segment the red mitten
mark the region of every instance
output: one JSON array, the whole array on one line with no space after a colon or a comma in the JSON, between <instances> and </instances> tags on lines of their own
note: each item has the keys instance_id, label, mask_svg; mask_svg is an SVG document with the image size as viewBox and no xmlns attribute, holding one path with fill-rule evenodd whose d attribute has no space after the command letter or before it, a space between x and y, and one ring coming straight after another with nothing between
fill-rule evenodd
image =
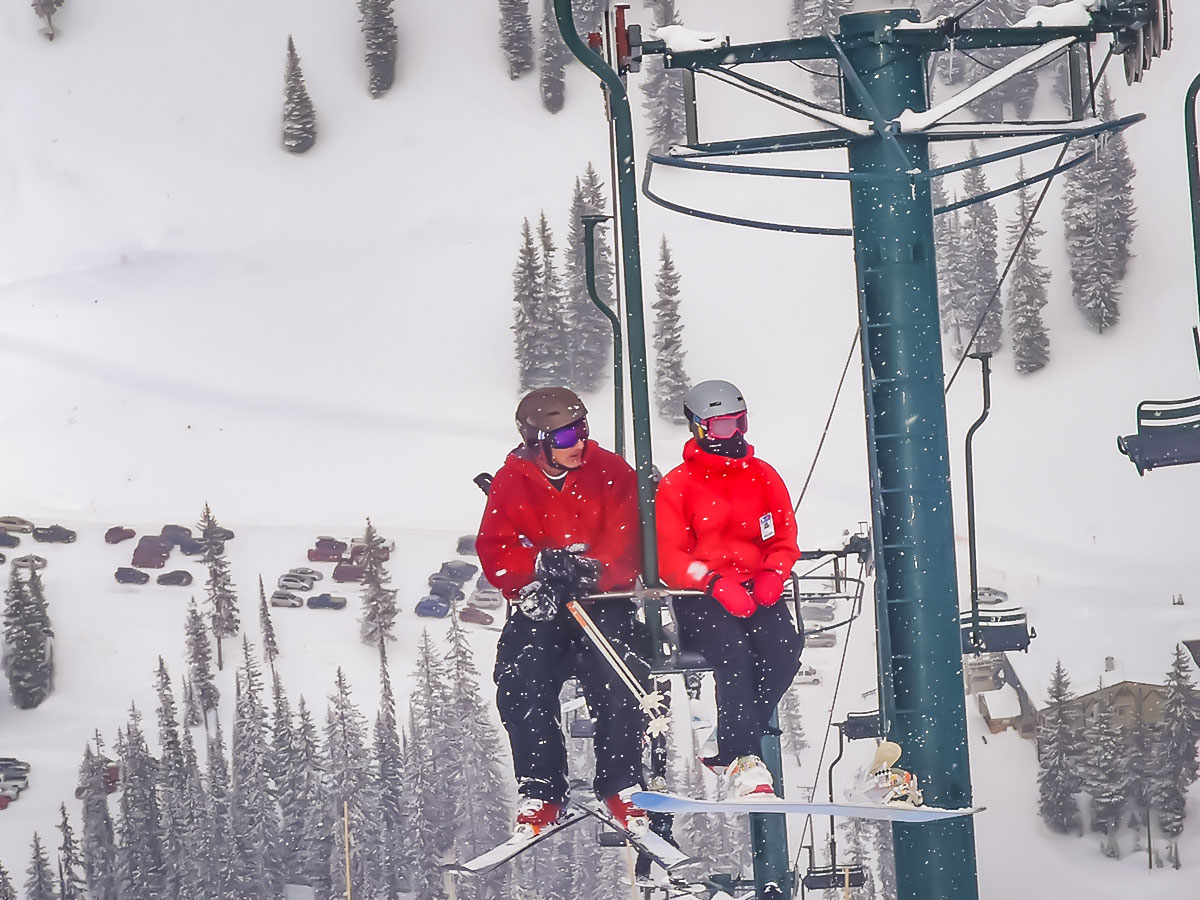
<instances>
[{"instance_id":1,"label":"red mitten","mask_svg":"<svg viewBox=\"0 0 1200 900\"><path fill-rule=\"evenodd\" d=\"M771 606L779 600L784 586L784 579L779 573L773 570L762 570L753 579L752 595L755 601L762 606Z\"/></svg>"},{"instance_id":2,"label":"red mitten","mask_svg":"<svg viewBox=\"0 0 1200 900\"><path fill-rule=\"evenodd\" d=\"M746 618L752 615L757 608L755 601L741 584L731 578L727 578L717 575L709 584L708 593L722 605L731 615L742 618Z\"/></svg>"}]
</instances>

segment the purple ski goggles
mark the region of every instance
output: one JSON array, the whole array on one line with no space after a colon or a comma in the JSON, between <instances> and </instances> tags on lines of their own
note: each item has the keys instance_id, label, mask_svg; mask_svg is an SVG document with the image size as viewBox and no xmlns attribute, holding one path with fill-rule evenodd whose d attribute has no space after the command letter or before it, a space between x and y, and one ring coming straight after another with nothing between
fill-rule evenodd
<instances>
[{"instance_id":1,"label":"purple ski goggles","mask_svg":"<svg viewBox=\"0 0 1200 900\"><path fill-rule=\"evenodd\" d=\"M555 449L568 449L573 447L581 441L587 440L589 436L589 428L586 417L554 430L545 435L551 447Z\"/></svg>"}]
</instances>

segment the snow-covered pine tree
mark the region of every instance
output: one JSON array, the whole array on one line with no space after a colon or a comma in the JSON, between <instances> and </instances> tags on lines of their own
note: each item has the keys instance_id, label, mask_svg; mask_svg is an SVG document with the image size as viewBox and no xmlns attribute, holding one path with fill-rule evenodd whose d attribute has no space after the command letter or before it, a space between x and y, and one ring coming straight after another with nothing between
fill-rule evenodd
<instances>
[{"instance_id":1,"label":"snow-covered pine tree","mask_svg":"<svg viewBox=\"0 0 1200 900\"><path fill-rule=\"evenodd\" d=\"M237 852L234 842L231 790L229 767L219 717L214 717L214 724L208 741L207 758L207 782L209 797L208 841L210 890L215 898L231 897L236 887L236 881L233 876L237 863Z\"/></svg>"},{"instance_id":2,"label":"snow-covered pine tree","mask_svg":"<svg viewBox=\"0 0 1200 900\"><path fill-rule=\"evenodd\" d=\"M29 709L37 707L51 693L53 678L52 630L40 577L36 570L30 569L24 579L15 566L11 571L6 597L4 623L4 661L11 697L18 708Z\"/></svg>"},{"instance_id":3,"label":"snow-covered pine tree","mask_svg":"<svg viewBox=\"0 0 1200 900\"><path fill-rule=\"evenodd\" d=\"M404 761L397 721L395 699L388 669L386 643L379 645L380 661L380 699L373 732L373 760L379 799L382 856L383 896L388 900L396 900L406 888L408 871L412 862L407 846L408 824L404 816L406 803L404 777Z\"/></svg>"},{"instance_id":4,"label":"snow-covered pine tree","mask_svg":"<svg viewBox=\"0 0 1200 900\"><path fill-rule=\"evenodd\" d=\"M117 748L120 759L120 792L118 804L116 870L121 900L156 900L163 896L163 836L162 817L156 782L156 762L151 756L141 728L141 713L131 704L129 721L118 737Z\"/></svg>"},{"instance_id":5,"label":"snow-covered pine tree","mask_svg":"<svg viewBox=\"0 0 1200 900\"><path fill-rule=\"evenodd\" d=\"M966 287L965 306L969 313L971 331L980 326L975 340L966 352L989 352L994 354L1001 346L1002 324L1002 303L998 297L992 299L999 279L996 209L990 201L974 203L965 207L959 239L962 246L963 258L969 265L964 279ZM968 197L975 197L987 191L988 187L982 168L975 166L966 170L963 177L963 190ZM974 160L978 158L978 149L972 141L967 158Z\"/></svg>"},{"instance_id":6,"label":"snow-covered pine tree","mask_svg":"<svg viewBox=\"0 0 1200 900\"><path fill-rule=\"evenodd\" d=\"M541 298L544 305L540 317L556 378L554 385L562 384L570 375L571 366L569 358L570 349L564 323L565 295L555 259L558 249L554 242L553 234L543 210L540 216L537 233L541 257Z\"/></svg>"},{"instance_id":7,"label":"snow-covered pine tree","mask_svg":"<svg viewBox=\"0 0 1200 900\"><path fill-rule=\"evenodd\" d=\"M208 631L198 610L193 597L188 610L185 629L189 676L192 691L202 712L205 728L208 729L208 712L217 710L219 701L219 693L211 666L212 659Z\"/></svg>"},{"instance_id":8,"label":"snow-covered pine tree","mask_svg":"<svg viewBox=\"0 0 1200 900\"><path fill-rule=\"evenodd\" d=\"M1004 118L1004 103L1012 104L1017 119L1027 119L1032 113L1038 86L1037 72L1026 71L1011 78L967 107L984 119L995 121ZM1019 21L1025 14L1030 5L1026 0L993 0L974 10L965 21L972 27L1004 27ZM1029 48L999 48L984 51L980 54L972 53L978 61L966 59L972 66L972 81L976 81L1023 55Z\"/></svg>"},{"instance_id":9,"label":"snow-covered pine tree","mask_svg":"<svg viewBox=\"0 0 1200 900\"><path fill-rule=\"evenodd\" d=\"M960 209L934 217L934 238L941 331L949 337L950 348L956 357L961 357L966 342L974 325L967 307L966 261L963 246L959 238L961 230L961 218ZM934 210L949 205L941 178L931 179L931 197ZM931 154L931 167L936 165Z\"/></svg>"},{"instance_id":10,"label":"snow-covered pine tree","mask_svg":"<svg viewBox=\"0 0 1200 900\"><path fill-rule=\"evenodd\" d=\"M299 57L295 49L293 39L290 34L288 38L285 95L282 139L284 149L292 153L304 153L312 147L317 137L315 110L305 84Z\"/></svg>"},{"instance_id":11,"label":"snow-covered pine tree","mask_svg":"<svg viewBox=\"0 0 1200 900\"><path fill-rule=\"evenodd\" d=\"M104 774L107 761L100 751L98 742L97 752L93 753L90 743L86 748L80 771L80 785L82 789L82 851L84 874L92 900L117 900L115 835L105 791Z\"/></svg>"},{"instance_id":12,"label":"snow-covered pine tree","mask_svg":"<svg viewBox=\"0 0 1200 900\"><path fill-rule=\"evenodd\" d=\"M553 0L543 0L543 6L540 29L541 41L538 56L539 62L541 95L544 107L551 113L557 113L563 108L565 97L565 65L570 56L570 52L561 38L553 8Z\"/></svg>"},{"instance_id":13,"label":"snow-covered pine tree","mask_svg":"<svg viewBox=\"0 0 1200 900\"><path fill-rule=\"evenodd\" d=\"M674 828L681 845L692 855L711 859L719 865L726 851L721 845L723 835L719 816L706 814L695 814L675 818ZM697 759L698 753L693 739L689 744L690 753L686 750L679 755L676 771L685 796L705 798L712 795L705 778L704 771Z\"/></svg>"},{"instance_id":14,"label":"snow-covered pine tree","mask_svg":"<svg viewBox=\"0 0 1200 900\"><path fill-rule=\"evenodd\" d=\"M654 327L655 371L654 394L659 416L669 421L684 423L683 402L690 387L684 364L686 353L683 348L682 325L679 309L680 278L665 234L661 240L659 257L660 263L655 283L657 299L652 305L654 312Z\"/></svg>"},{"instance_id":15,"label":"snow-covered pine tree","mask_svg":"<svg viewBox=\"0 0 1200 900\"><path fill-rule=\"evenodd\" d=\"M1121 824L1129 786L1130 774L1121 736L1113 720L1111 705L1104 701L1098 703L1093 715L1086 724L1084 730L1084 744L1079 765L1082 789L1091 796L1091 829L1104 835L1101 845L1102 854L1111 858L1120 857L1120 849L1115 836Z\"/></svg>"},{"instance_id":16,"label":"snow-covered pine tree","mask_svg":"<svg viewBox=\"0 0 1200 900\"><path fill-rule=\"evenodd\" d=\"M164 661L160 655L156 675L156 691L158 699L158 735L160 756L155 770L163 824L162 847L163 874L162 881L164 896L171 897L180 896L181 880L185 857L195 851L187 842L188 824L183 817L186 811L185 796L187 788L185 780L184 763L177 712L169 674Z\"/></svg>"},{"instance_id":17,"label":"snow-covered pine tree","mask_svg":"<svg viewBox=\"0 0 1200 900\"><path fill-rule=\"evenodd\" d=\"M1049 360L1049 340L1046 327L1042 319L1041 310L1046 305L1050 272L1048 268L1037 263L1041 251L1037 243L1046 233L1036 222L1031 222L1023 242L1018 245L1025 223L1032 215L1035 202L1024 185L1016 193L1016 208L1013 218L1007 225L1008 238L1006 252L1011 255L1016 248L1016 253L1008 280L1008 313L1015 368L1022 374L1030 374L1043 368ZM1022 181L1026 176L1023 161L1019 167L1017 178Z\"/></svg>"},{"instance_id":18,"label":"snow-covered pine tree","mask_svg":"<svg viewBox=\"0 0 1200 900\"><path fill-rule=\"evenodd\" d=\"M1200 737L1200 707L1195 685L1191 679L1189 656L1180 643L1174 647L1174 656L1164 684L1165 694L1162 705L1162 719L1157 729L1157 739L1151 792L1159 826L1168 841L1167 858L1177 870L1181 866L1178 839L1184 828L1188 790L1200 775L1197 753L1197 741Z\"/></svg>"},{"instance_id":19,"label":"snow-covered pine tree","mask_svg":"<svg viewBox=\"0 0 1200 900\"><path fill-rule=\"evenodd\" d=\"M231 773L232 795L231 812L237 859L234 875L238 894L247 897L277 897L283 894L283 870L277 800L270 782L267 763L266 709L262 699L262 676L248 639L243 636L243 663L237 677L239 691L235 704L232 738L232 764Z\"/></svg>"},{"instance_id":20,"label":"snow-covered pine tree","mask_svg":"<svg viewBox=\"0 0 1200 900\"><path fill-rule=\"evenodd\" d=\"M853 0L805 0L802 12L802 35L807 36L817 36L829 31L838 31L838 17L852 11ZM818 102L831 109L841 110L839 68L837 62L830 60L810 60L805 67L818 74L813 75L813 93Z\"/></svg>"},{"instance_id":21,"label":"snow-covered pine tree","mask_svg":"<svg viewBox=\"0 0 1200 900\"><path fill-rule=\"evenodd\" d=\"M515 350L521 391L562 384L565 374L558 350L558 332L561 326L561 304L558 297L549 302L543 292L544 269L539 248L527 218L522 226L522 245L514 272L514 326ZM544 211L540 220L545 221Z\"/></svg>"},{"instance_id":22,"label":"snow-covered pine tree","mask_svg":"<svg viewBox=\"0 0 1200 900\"><path fill-rule=\"evenodd\" d=\"M328 765L319 748L316 725L302 696L297 707L295 738L295 752L292 757L293 771L288 780L295 786L297 806L302 816L300 862L303 876L299 883L312 886L317 897L334 896L329 861L333 852L333 834L341 819L330 812L332 804L327 800L324 773Z\"/></svg>"},{"instance_id":23,"label":"snow-covered pine tree","mask_svg":"<svg viewBox=\"0 0 1200 900\"><path fill-rule=\"evenodd\" d=\"M793 39L804 37L804 11L807 4L807 0L790 0L789 13L787 23L787 29L789 37Z\"/></svg>"},{"instance_id":24,"label":"snow-covered pine tree","mask_svg":"<svg viewBox=\"0 0 1200 900\"><path fill-rule=\"evenodd\" d=\"M643 64L642 82L643 102L650 153L664 154L670 146L686 143L686 124L683 94L683 76L681 70L665 68L661 55L655 54L646 58ZM673 0L657 0L652 6L652 25L649 32L652 37L660 27L683 24Z\"/></svg>"},{"instance_id":25,"label":"snow-covered pine tree","mask_svg":"<svg viewBox=\"0 0 1200 900\"><path fill-rule=\"evenodd\" d=\"M280 852L282 857L286 883L303 884L302 858L304 812L299 801L298 786L294 780L296 769L297 740L289 701L277 671L272 673L272 723L269 752L265 760L280 811Z\"/></svg>"},{"instance_id":26,"label":"snow-covered pine tree","mask_svg":"<svg viewBox=\"0 0 1200 900\"><path fill-rule=\"evenodd\" d=\"M504 760L503 746L480 691L480 675L474 663L473 653L457 617L453 617L447 636L448 649L444 659L448 688L448 703L445 738L440 751L452 765L450 772L450 796L454 804L454 819L458 824L453 845L457 859L470 859L507 838L511 823L509 800L511 783ZM499 900L504 879L503 872L473 881L463 900Z\"/></svg>"},{"instance_id":27,"label":"snow-covered pine tree","mask_svg":"<svg viewBox=\"0 0 1200 900\"><path fill-rule=\"evenodd\" d=\"M1121 731L1130 775L1127 791L1128 826L1133 830L1135 837L1134 852L1141 851L1141 836L1149 819L1155 748L1151 731L1145 722L1141 707L1136 707L1134 720Z\"/></svg>"},{"instance_id":28,"label":"snow-covered pine tree","mask_svg":"<svg viewBox=\"0 0 1200 900\"><path fill-rule=\"evenodd\" d=\"M406 820L409 824L408 851L412 856L414 867L410 874L411 882L410 887L416 900L444 900L443 874L439 864L441 847L438 837L439 827L436 823L447 815L446 799L439 791L434 780L436 755L428 731L428 720L422 725L417 708L413 707L410 700L409 738L407 743L405 784L407 789Z\"/></svg>"},{"instance_id":29,"label":"snow-covered pine tree","mask_svg":"<svg viewBox=\"0 0 1200 900\"><path fill-rule=\"evenodd\" d=\"M871 844L876 865L876 874L878 878L879 893L882 898L897 897L897 887L893 833L891 823L879 821L871 821L866 824L871 835Z\"/></svg>"},{"instance_id":30,"label":"snow-covered pine tree","mask_svg":"<svg viewBox=\"0 0 1200 900\"><path fill-rule=\"evenodd\" d=\"M53 15L62 7L64 0L32 0L31 4L37 16L45 20L46 24L41 31L49 40L53 40L57 33L52 21Z\"/></svg>"},{"instance_id":31,"label":"snow-covered pine tree","mask_svg":"<svg viewBox=\"0 0 1200 900\"><path fill-rule=\"evenodd\" d=\"M1136 208L1133 195L1133 185L1136 172L1123 132L1116 132L1107 138L1096 164L1102 167L1101 199L1104 205L1104 220L1112 233L1112 243L1117 277L1124 279L1130 258L1133 236L1136 226ZM1106 77L1101 83L1098 93L1098 110L1103 121L1112 121L1118 117L1114 101Z\"/></svg>"},{"instance_id":32,"label":"snow-covered pine tree","mask_svg":"<svg viewBox=\"0 0 1200 900\"><path fill-rule=\"evenodd\" d=\"M210 618L211 630L217 641L217 670L223 670L222 639L235 636L241 626L237 608L237 597L234 589L219 525L206 502L199 524L200 539L204 545L202 560L208 570L206 585L208 600L211 607Z\"/></svg>"},{"instance_id":33,"label":"snow-covered pine tree","mask_svg":"<svg viewBox=\"0 0 1200 900\"><path fill-rule=\"evenodd\" d=\"M263 656L265 661L274 673L274 663L279 653L277 640L270 612L270 608L265 591L263 579L260 572L259 579L260 598L259 613L259 619L260 631L263 644Z\"/></svg>"},{"instance_id":34,"label":"snow-covered pine tree","mask_svg":"<svg viewBox=\"0 0 1200 900\"><path fill-rule=\"evenodd\" d=\"M533 70L533 32L528 0L499 0L500 26L500 46L506 60L509 77L514 80Z\"/></svg>"},{"instance_id":35,"label":"snow-covered pine tree","mask_svg":"<svg viewBox=\"0 0 1200 900\"><path fill-rule=\"evenodd\" d=\"M348 814L348 828L352 838L352 851L350 855L350 879L360 898L378 898L384 891L383 847L380 826L380 801L378 785L373 776L368 743L368 726L361 712L352 700L349 685L340 667L337 671L335 693L331 695L326 728L327 786L331 810L339 819ZM344 829L335 829L331 856L329 860L331 878L336 883L345 877L345 849L343 841Z\"/></svg>"},{"instance_id":36,"label":"snow-covered pine tree","mask_svg":"<svg viewBox=\"0 0 1200 900\"><path fill-rule=\"evenodd\" d=\"M87 900L87 887L83 872L83 863L81 849L70 823L64 802L60 807L60 821L58 828L61 838L58 855L59 881L59 891L56 900Z\"/></svg>"},{"instance_id":37,"label":"snow-covered pine tree","mask_svg":"<svg viewBox=\"0 0 1200 900\"><path fill-rule=\"evenodd\" d=\"M189 731L185 728L182 732L181 745L183 791L179 816L184 826L184 842L189 852L182 857L179 873L179 897L185 897L191 900L220 900L212 894L213 885L208 861L213 858L209 830L208 804L195 746Z\"/></svg>"},{"instance_id":38,"label":"snow-covered pine tree","mask_svg":"<svg viewBox=\"0 0 1200 900\"><path fill-rule=\"evenodd\" d=\"M58 894L55 877L51 869L46 851L42 845L38 833L34 832L32 844L32 857L30 866L27 870L27 877L24 887L24 900L58 900Z\"/></svg>"},{"instance_id":39,"label":"snow-covered pine tree","mask_svg":"<svg viewBox=\"0 0 1200 900\"><path fill-rule=\"evenodd\" d=\"M603 189L593 166L589 162L584 179L576 178L569 215L569 227L564 274L566 300L563 311L563 327L568 345L569 370L564 381L580 391L593 391L600 387L609 371L610 350L613 343L611 323L592 301L587 285L584 215L602 214L605 204ZM611 307L613 300L613 268L612 253L603 223L594 232L596 294Z\"/></svg>"},{"instance_id":40,"label":"snow-covered pine tree","mask_svg":"<svg viewBox=\"0 0 1200 900\"><path fill-rule=\"evenodd\" d=\"M803 752L809 746L803 726L802 713L801 685L793 683L782 697L778 709L782 748L785 753L792 756L799 764Z\"/></svg>"},{"instance_id":41,"label":"snow-covered pine tree","mask_svg":"<svg viewBox=\"0 0 1200 900\"><path fill-rule=\"evenodd\" d=\"M203 715L198 701L193 690L190 678L183 676L182 683L183 727L187 728L198 727L203 722Z\"/></svg>"},{"instance_id":42,"label":"snow-covered pine tree","mask_svg":"<svg viewBox=\"0 0 1200 900\"><path fill-rule=\"evenodd\" d=\"M382 97L394 83L398 42L392 0L357 0L361 17L360 21L365 47L365 57L369 78L368 84L369 92L373 98Z\"/></svg>"},{"instance_id":43,"label":"snow-covered pine tree","mask_svg":"<svg viewBox=\"0 0 1200 900\"><path fill-rule=\"evenodd\" d=\"M412 738L414 742L419 738L424 744L424 751L430 754L429 769L425 774L437 803L431 808L423 811L433 829L434 840L439 852L449 847L453 839L455 825L451 787L457 775L454 762L446 758L441 751L448 741L450 694L444 661L439 656L427 631L423 631L418 649L413 685L409 695L410 716L412 720Z\"/></svg>"},{"instance_id":44,"label":"snow-covered pine tree","mask_svg":"<svg viewBox=\"0 0 1200 900\"><path fill-rule=\"evenodd\" d=\"M1068 720L1062 707L1075 696L1070 688L1070 680L1059 659L1053 673L1047 696L1050 705L1038 729L1037 740L1040 770L1038 777L1040 816L1050 829L1061 834L1076 832L1082 834L1080 810L1074 795L1079 790L1080 782L1074 761L1078 751L1078 742L1072 725Z\"/></svg>"},{"instance_id":45,"label":"snow-covered pine tree","mask_svg":"<svg viewBox=\"0 0 1200 900\"><path fill-rule=\"evenodd\" d=\"M0 862L0 900L19 900L18 895L8 872Z\"/></svg>"},{"instance_id":46,"label":"snow-covered pine tree","mask_svg":"<svg viewBox=\"0 0 1200 900\"><path fill-rule=\"evenodd\" d=\"M379 646L387 640L395 640L393 633L398 608L396 602L396 591L390 587L391 577L384 562L389 555L385 538L380 535L368 517L363 538L366 548L363 558L364 576L362 580L362 616L360 620L360 635L362 642L370 646Z\"/></svg>"},{"instance_id":47,"label":"snow-covered pine tree","mask_svg":"<svg viewBox=\"0 0 1200 900\"><path fill-rule=\"evenodd\" d=\"M873 843L874 833L868 820L860 819L849 819L839 822L843 840L840 845L844 850L846 858L860 862L865 870L865 881L862 887L855 890L853 894L855 900L888 900L896 895L881 894L871 863L869 850Z\"/></svg>"}]
</instances>

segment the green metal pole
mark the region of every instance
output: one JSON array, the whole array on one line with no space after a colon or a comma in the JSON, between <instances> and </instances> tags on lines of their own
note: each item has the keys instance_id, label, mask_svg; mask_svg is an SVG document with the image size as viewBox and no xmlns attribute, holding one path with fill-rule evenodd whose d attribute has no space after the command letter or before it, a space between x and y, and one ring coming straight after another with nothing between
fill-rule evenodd
<instances>
[{"instance_id":1,"label":"green metal pole","mask_svg":"<svg viewBox=\"0 0 1200 900\"><path fill-rule=\"evenodd\" d=\"M627 91L619 74L581 40L574 24L570 0L554 0L555 17L563 40L575 56L602 81L607 89L616 140L617 161L618 215L622 248L626 322L628 344L635 466L638 477L638 495L642 537L643 576L646 586L659 585L655 536L653 463L651 445L646 344L642 294L632 116Z\"/></svg>"},{"instance_id":2,"label":"green metal pole","mask_svg":"<svg viewBox=\"0 0 1200 900\"><path fill-rule=\"evenodd\" d=\"M778 814L751 813L749 817L753 852L752 856L757 900L787 900L792 897L794 887L789 864L786 816ZM777 794L784 797L783 762L780 737L774 733L762 737L762 758L778 787ZM772 714L770 724L772 728L778 729L778 712Z\"/></svg>"},{"instance_id":3,"label":"green metal pole","mask_svg":"<svg viewBox=\"0 0 1200 900\"><path fill-rule=\"evenodd\" d=\"M1195 269L1197 284L1197 297L1200 302L1200 147L1198 143L1196 105L1197 97L1200 92L1200 75L1197 76L1188 87L1185 98L1185 138L1187 145L1187 154L1191 207ZM1200 345L1198 345L1198 359L1200 359Z\"/></svg>"},{"instance_id":4,"label":"green metal pole","mask_svg":"<svg viewBox=\"0 0 1200 900\"><path fill-rule=\"evenodd\" d=\"M625 456L624 421L623 357L623 346L619 319L613 310L599 297L596 285L595 272L594 232L597 225L610 217L601 215L583 215L582 220L585 231L584 237L585 253L585 272L588 291L592 302L610 321L613 333L614 426L614 449L619 456Z\"/></svg>"},{"instance_id":5,"label":"green metal pole","mask_svg":"<svg viewBox=\"0 0 1200 900\"><path fill-rule=\"evenodd\" d=\"M972 803L962 673L949 461L929 182L912 183L902 167L901 155L914 167L928 170L928 141L924 136L899 134L902 155L890 140L855 141L849 147L850 171L892 174L886 182L853 183L851 192L859 302L877 572L876 593L881 680L881 708L888 737L903 746L902 766L919 774L927 804L958 808ZM848 78L844 80L847 113L869 119L872 107L888 121L906 109L927 110L924 51L886 42L886 28L905 20L920 21L916 10L889 10L841 16L840 41L871 97L861 97ZM937 823L894 825L898 900L977 900L973 821L964 817Z\"/></svg>"}]
</instances>

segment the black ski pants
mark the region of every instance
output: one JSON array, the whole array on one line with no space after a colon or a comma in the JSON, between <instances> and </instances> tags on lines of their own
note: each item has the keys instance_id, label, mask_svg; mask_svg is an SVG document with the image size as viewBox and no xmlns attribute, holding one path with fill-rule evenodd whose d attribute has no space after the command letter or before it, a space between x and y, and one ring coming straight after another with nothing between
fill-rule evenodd
<instances>
[{"instance_id":1,"label":"black ski pants","mask_svg":"<svg viewBox=\"0 0 1200 900\"><path fill-rule=\"evenodd\" d=\"M509 616L498 643L494 673L500 717L509 737L520 795L557 802L565 801L568 791L566 744L561 723L560 694L565 681L574 675L581 686L591 715L595 719L596 793L603 798L642 782L642 736L645 721L636 698L565 609L547 622L534 621L514 610ZM637 621L631 601L611 600L587 605L588 613L644 688L648 685L649 638L644 625Z\"/></svg>"},{"instance_id":2,"label":"black ski pants","mask_svg":"<svg viewBox=\"0 0 1200 900\"><path fill-rule=\"evenodd\" d=\"M760 608L748 618L736 618L710 596L677 598L674 605L684 647L701 653L714 670L716 687L718 756L711 763L725 765L744 755L762 756L761 740L769 726L770 717L798 671L804 641L784 601Z\"/></svg>"}]
</instances>

